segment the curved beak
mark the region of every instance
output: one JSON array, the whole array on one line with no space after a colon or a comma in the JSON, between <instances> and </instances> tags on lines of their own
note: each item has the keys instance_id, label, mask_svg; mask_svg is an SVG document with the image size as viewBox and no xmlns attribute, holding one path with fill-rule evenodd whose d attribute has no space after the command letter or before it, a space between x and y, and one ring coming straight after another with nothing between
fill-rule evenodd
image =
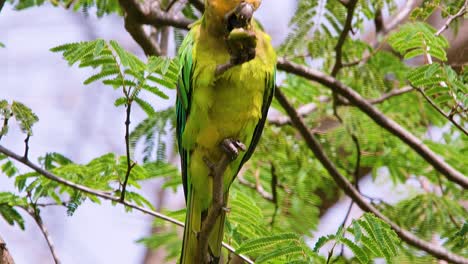
<instances>
[{"instance_id":1,"label":"curved beak","mask_svg":"<svg viewBox=\"0 0 468 264\"><path fill-rule=\"evenodd\" d=\"M227 25L227 29L230 33L234 28L246 28L250 23L253 16L253 14L255 10L252 4L245 2L241 2L236 8L227 14L226 13L225 20Z\"/></svg>"}]
</instances>

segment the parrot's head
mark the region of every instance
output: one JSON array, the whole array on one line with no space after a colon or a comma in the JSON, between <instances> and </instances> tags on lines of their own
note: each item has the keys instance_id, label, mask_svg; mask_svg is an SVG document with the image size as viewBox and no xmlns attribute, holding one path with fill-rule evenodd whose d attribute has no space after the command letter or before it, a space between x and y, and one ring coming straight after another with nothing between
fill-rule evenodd
<instances>
[{"instance_id":1,"label":"parrot's head","mask_svg":"<svg viewBox=\"0 0 468 264\"><path fill-rule=\"evenodd\" d=\"M224 35L228 35L233 29L240 28L246 29L250 27L253 14L261 4L261 0L205 0L206 9L205 16L209 24L209 28L217 33L224 33Z\"/></svg>"}]
</instances>

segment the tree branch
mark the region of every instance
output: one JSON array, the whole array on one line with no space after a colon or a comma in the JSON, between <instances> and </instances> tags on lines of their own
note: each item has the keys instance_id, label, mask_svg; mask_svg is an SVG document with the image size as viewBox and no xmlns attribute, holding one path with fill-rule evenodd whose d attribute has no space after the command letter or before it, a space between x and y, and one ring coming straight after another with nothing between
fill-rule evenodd
<instances>
[{"instance_id":1,"label":"tree branch","mask_svg":"<svg viewBox=\"0 0 468 264\"><path fill-rule=\"evenodd\" d=\"M127 98L126 112L125 131L125 138L126 154L127 168L126 173L122 187L121 194L121 201L125 200L126 189L128 181L131 171L135 164L136 163L132 163L130 156L130 144L129 139L130 131L129 133L130 118L132 102L129 98L129 94L127 94L131 91L125 92L125 88L124 87L124 92Z\"/></svg>"},{"instance_id":2,"label":"tree branch","mask_svg":"<svg viewBox=\"0 0 468 264\"><path fill-rule=\"evenodd\" d=\"M49 248L55 263L56 264L60 264L61 262L59 258L53 242L51 237L38 212L36 208L32 207L24 208L26 207L20 207L24 210L34 219L45 239Z\"/></svg>"},{"instance_id":3,"label":"tree branch","mask_svg":"<svg viewBox=\"0 0 468 264\"><path fill-rule=\"evenodd\" d=\"M466 135L468 136L468 131L462 126L456 122L455 121L453 118L453 116L447 115L442 109L437 106L435 102L433 102L431 98L425 94L425 93L422 89L414 87L425 99L436 111L449 121L456 127Z\"/></svg>"},{"instance_id":4,"label":"tree branch","mask_svg":"<svg viewBox=\"0 0 468 264\"><path fill-rule=\"evenodd\" d=\"M348 35L352 28L352 23L354 11L357 3L357 0L350 0L346 6L347 10L347 15L344 27L340 35L337 43L335 47L336 59L331 75L336 76L343 65L342 62L342 49L345 41Z\"/></svg>"},{"instance_id":5,"label":"tree branch","mask_svg":"<svg viewBox=\"0 0 468 264\"><path fill-rule=\"evenodd\" d=\"M435 35L438 36L446 30L453 21L459 17L463 16L468 10L468 0L465 0L464 4L463 5L459 11L454 15L450 16L442 27L437 31Z\"/></svg>"},{"instance_id":6,"label":"tree branch","mask_svg":"<svg viewBox=\"0 0 468 264\"><path fill-rule=\"evenodd\" d=\"M273 202L274 202L274 200L273 195L265 191L261 185L261 184L257 178L256 177L256 182L255 184L250 182L244 178L240 173L237 177L240 184L250 188L251 189L255 190L261 197L268 201ZM273 177L272 180L273 182Z\"/></svg>"},{"instance_id":7,"label":"tree branch","mask_svg":"<svg viewBox=\"0 0 468 264\"><path fill-rule=\"evenodd\" d=\"M439 246L434 245L422 240L408 231L400 227L395 223L390 220L372 205L368 203L365 199L347 179L342 175L324 152L320 144L310 132L302 119L297 113L294 107L289 102L280 89L276 89L275 97L291 118L294 125L298 130L304 139L307 145L329 173L336 183L363 211L372 213L389 224L402 240L440 259L455 263L468 264L468 259L461 256L456 255Z\"/></svg>"},{"instance_id":8,"label":"tree branch","mask_svg":"<svg viewBox=\"0 0 468 264\"><path fill-rule=\"evenodd\" d=\"M28 159L29 149L29 143L30 135L28 132L27 136L24 141L25 145L25 149L23 157L26 159Z\"/></svg>"},{"instance_id":9,"label":"tree branch","mask_svg":"<svg viewBox=\"0 0 468 264\"><path fill-rule=\"evenodd\" d=\"M6 1L7 0L0 0L0 14L1 12L1 11Z\"/></svg>"},{"instance_id":10,"label":"tree branch","mask_svg":"<svg viewBox=\"0 0 468 264\"><path fill-rule=\"evenodd\" d=\"M356 106L372 119L380 126L384 128L399 138L414 150L436 169L448 179L458 184L464 188L468 188L468 177L467 177L452 167L430 149L418 138L402 127L397 123L387 117L355 91L338 80L319 71L288 61L283 58L279 58L277 66L279 70L281 70L292 73L307 79L318 82L336 92L348 100L352 104Z\"/></svg>"},{"instance_id":11,"label":"tree branch","mask_svg":"<svg viewBox=\"0 0 468 264\"><path fill-rule=\"evenodd\" d=\"M286 125L291 124L291 121L289 117L285 115L279 114L278 114L274 116L273 115L269 115L268 114L267 119L269 123L278 126L282 126ZM314 103L310 103L299 107L297 111L300 116L305 117L309 115L317 110L317 105ZM322 102L326 102L330 100L327 96L326 101Z\"/></svg>"},{"instance_id":12,"label":"tree branch","mask_svg":"<svg viewBox=\"0 0 468 264\"><path fill-rule=\"evenodd\" d=\"M6 244L0 235L0 263L3 264L13 264L15 263L13 259L6 246Z\"/></svg>"},{"instance_id":13,"label":"tree branch","mask_svg":"<svg viewBox=\"0 0 468 264\"><path fill-rule=\"evenodd\" d=\"M23 157L0 145L0 152L13 159L27 166L48 179L72 188L82 192L102 198L113 202L118 203L146 214L150 215L179 226L184 227L183 223L177 220L160 213L148 209L126 201L122 201L119 197L114 196L102 191L89 188L89 187L72 182L62 178L44 169L28 160L25 160ZM240 254L236 254L235 249L231 246L223 242L222 245L232 253L237 255L249 264L253 264L254 262L245 256Z\"/></svg>"},{"instance_id":14,"label":"tree branch","mask_svg":"<svg viewBox=\"0 0 468 264\"><path fill-rule=\"evenodd\" d=\"M161 55L161 49L155 39L148 36L144 30L143 26L137 23L133 17L127 14L125 17L125 29L129 32L132 37L141 47L146 55L147 56L157 56Z\"/></svg>"},{"instance_id":15,"label":"tree branch","mask_svg":"<svg viewBox=\"0 0 468 264\"><path fill-rule=\"evenodd\" d=\"M396 89L384 94L380 97L375 99L370 99L367 101L371 104L379 104L385 101L390 98L397 96L413 91L413 88L409 86L407 86L400 89Z\"/></svg>"},{"instance_id":16,"label":"tree branch","mask_svg":"<svg viewBox=\"0 0 468 264\"><path fill-rule=\"evenodd\" d=\"M376 104L380 104L391 98L413 91L413 87L407 86L400 89L396 89L389 92L381 95L381 97L373 99L366 99L369 103L374 105ZM268 115L268 122L273 125L279 126L290 125L291 123L289 116L285 115L277 114L279 115ZM314 112L318 109L316 103L309 103L298 108L297 111L300 116L304 118ZM352 104L347 100L341 97L339 105L352 106ZM330 102L331 98L325 97L319 100L321 103L325 103Z\"/></svg>"},{"instance_id":17,"label":"tree branch","mask_svg":"<svg viewBox=\"0 0 468 264\"><path fill-rule=\"evenodd\" d=\"M119 0L120 5L126 14L134 18L137 23L142 24L152 25L156 27L165 26L172 26L176 28L184 29L188 29L188 26L194 22L184 17L179 17L176 15L167 13L159 9L155 4L159 3L149 3L145 2L142 4L137 0Z\"/></svg>"},{"instance_id":18,"label":"tree branch","mask_svg":"<svg viewBox=\"0 0 468 264\"><path fill-rule=\"evenodd\" d=\"M232 161L227 154L223 153L220 160L215 164L207 164L210 169L210 176L213 177L212 192L212 203L207 215L206 218L203 219L200 232L198 235L199 245L198 253L203 255L200 256L197 254L195 263L211 263L209 256L209 241L209 237L219 216L221 215L222 211L225 206L224 195L224 180L223 176L225 171L227 167ZM204 160L208 163L210 161Z\"/></svg>"}]
</instances>

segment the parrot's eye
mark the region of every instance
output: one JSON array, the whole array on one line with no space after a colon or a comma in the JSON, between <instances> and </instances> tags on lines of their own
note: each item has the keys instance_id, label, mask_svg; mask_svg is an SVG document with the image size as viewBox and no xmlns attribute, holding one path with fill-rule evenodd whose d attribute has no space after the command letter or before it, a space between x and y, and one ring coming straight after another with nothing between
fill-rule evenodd
<instances>
[{"instance_id":1,"label":"parrot's eye","mask_svg":"<svg viewBox=\"0 0 468 264\"><path fill-rule=\"evenodd\" d=\"M244 2L243 2L237 6L234 10L227 14L226 18L227 28L228 32L230 32L235 28L243 28L247 27L250 23L251 20L254 12L254 9L252 5L248 3Z\"/></svg>"}]
</instances>

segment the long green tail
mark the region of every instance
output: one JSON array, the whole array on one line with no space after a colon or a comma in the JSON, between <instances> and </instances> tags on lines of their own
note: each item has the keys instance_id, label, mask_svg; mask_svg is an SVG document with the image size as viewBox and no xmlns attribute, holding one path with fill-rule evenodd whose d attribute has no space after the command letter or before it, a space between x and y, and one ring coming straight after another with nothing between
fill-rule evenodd
<instances>
[{"instance_id":1,"label":"long green tail","mask_svg":"<svg viewBox=\"0 0 468 264\"><path fill-rule=\"evenodd\" d=\"M199 264L203 263L202 254L197 251L201 251L198 239L198 235L201 230L201 223L206 216L209 209L202 211L199 203L200 199L196 196L204 194L199 194L191 187L190 194L187 200L187 216L185 221L185 225L181 258L180 264ZM223 232L226 212L222 210L212 229L208 242L208 254L210 255L211 263L215 264L219 263L221 256L222 243L224 231ZM224 197L228 197L227 193Z\"/></svg>"}]
</instances>

